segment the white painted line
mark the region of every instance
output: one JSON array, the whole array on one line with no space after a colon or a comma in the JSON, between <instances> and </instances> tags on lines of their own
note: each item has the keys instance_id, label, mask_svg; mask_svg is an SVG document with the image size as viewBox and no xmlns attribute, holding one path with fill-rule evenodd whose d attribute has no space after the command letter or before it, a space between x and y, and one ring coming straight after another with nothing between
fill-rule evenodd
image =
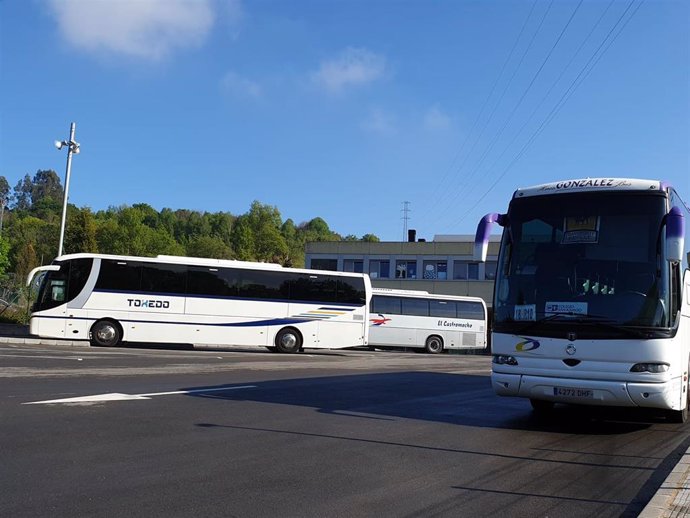
<instances>
[{"instance_id":1,"label":"white painted line","mask_svg":"<svg viewBox=\"0 0 690 518\"><path fill-rule=\"evenodd\" d=\"M256 388L256 385L245 385L247 386L224 387L220 388L200 389L187 390L183 391L162 392L156 393L140 394L140 396L148 397L149 396L171 395L180 394L185 394L200 393L209 392L224 391L241 389L250 388Z\"/></svg>"},{"instance_id":2,"label":"white painted line","mask_svg":"<svg viewBox=\"0 0 690 518\"><path fill-rule=\"evenodd\" d=\"M39 359L62 360L78 361L82 361L82 357L74 357L52 356L46 356L24 355L7 354L7 355L1 354L0 357L15 358L24 358Z\"/></svg>"},{"instance_id":3,"label":"white painted line","mask_svg":"<svg viewBox=\"0 0 690 518\"><path fill-rule=\"evenodd\" d=\"M84 396L79 397L49 400L22 403L25 405L40 404L59 404L78 403L101 402L132 400L147 400L155 396L188 394L226 391L250 388L255 388L255 385L245 385L247 386L224 387L220 388L198 389L166 392L139 394L112 393Z\"/></svg>"}]
</instances>

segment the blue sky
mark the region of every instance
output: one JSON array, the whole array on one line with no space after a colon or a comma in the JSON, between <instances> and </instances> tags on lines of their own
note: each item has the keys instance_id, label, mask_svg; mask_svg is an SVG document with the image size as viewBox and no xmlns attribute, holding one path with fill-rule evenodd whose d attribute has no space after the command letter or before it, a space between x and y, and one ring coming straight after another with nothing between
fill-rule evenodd
<instances>
[{"instance_id":1,"label":"blue sky","mask_svg":"<svg viewBox=\"0 0 690 518\"><path fill-rule=\"evenodd\" d=\"M254 200L279 207L282 217L299 223L319 216L342 235L372 233L389 242L403 237L403 201L409 201L408 226L429 240L436 234L472 234L483 213L505 210L514 188L556 180L592 176L668 179L690 201L690 2L666 0L408 1L376 0L327 1L153 0L0 0L0 170L12 187L25 175L52 168L64 179L66 152L54 149L52 141L66 139L73 121L82 152L73 161L69 202L96 210L145 202L159 210L165 207L244 214Z\"/></svg>"}]
</instances>

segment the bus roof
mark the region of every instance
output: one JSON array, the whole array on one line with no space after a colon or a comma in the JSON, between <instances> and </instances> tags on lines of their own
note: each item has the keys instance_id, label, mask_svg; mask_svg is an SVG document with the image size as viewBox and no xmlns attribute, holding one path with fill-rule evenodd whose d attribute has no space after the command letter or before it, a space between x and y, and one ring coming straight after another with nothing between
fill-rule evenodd
<instances>
[{"instance_id":1,"label":"bus roof","mask_svg":"<svg viewBox=\"0 0 690 518\"><path fill-rule=\"evenodd\" d=\"M585 178L552 182L525 188L518 188L513 195L513 199L529 196L536 196L560 193L583 192L606 191L662 191L669 187L668 183L655 180L636 179L624 178Z\"/></svg>"},{"instance_id":2,"label":"bus roof","mask_svg":"<svg viewBox=\"0 0 690 518\"><path fill-rule=\"evenodd\" d=\"M159 255L155 257L131 256L91 253L75 253L60 256L54 259L54 261L62 261L76 259L97 258L124 261L132 261L156 263L177 264L196 266L200 266L238 268L268 270L275 270L300 273L312 273L317 272L322 275L326 274L330 275L350 277L368 277L367 274L336 271L317 270L313 269L284 267L276 263L267 263L220 259L190 257L167 255Z\"/></svg>"},{"instance_id":3,"label":"bus roof","mask_svg":"<svg viewBox=\"0 0 690 518\"><path fill-rule=\"evenodd\" d=\"M381 294L400 295L429 295L429 291L417 290L407 290L388 288L381 288L375 287L371 289L373 293Z\"/></svg>"},{"instance_id":4,"label":"bus roof","mask_svg":"<svg viewBox=\"0 0 690 518\"><path fill-rule=\"evenodd\" d=\"M372 288L372 295L385 296L409 297L431 299L461 301L473 301L480 302L485 305L485 301L480 297L442 294L429 293L428 291L416 290L407 290L383 288Z\"/></svg>"}]
</instances>

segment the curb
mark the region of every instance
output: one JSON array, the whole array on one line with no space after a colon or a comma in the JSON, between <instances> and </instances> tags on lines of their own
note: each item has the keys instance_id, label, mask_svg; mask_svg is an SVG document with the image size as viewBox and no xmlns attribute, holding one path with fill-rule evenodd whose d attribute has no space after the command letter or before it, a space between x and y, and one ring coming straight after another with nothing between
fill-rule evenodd
<instances>
[{"instance_id":1,"label":"curb","mask_svg":"<svg viewBox=\"0 0 690 518\"><path fill-rule=\"evenodd\" d=\"M0 343L7 343L29 345L44 345L55 346L60 345L84 347L90 347L90 342L83 340L74 340L52 339L44 339L21 335L12 335L8 336L0 336Z\"/></svg>"},{"instance_id":2,"label":"curb","mask_svg":"<svg viewBox=\"0 0 690 518\"><path fill-rule=\"evenodd\" d=\"M659 488L653 497L638 516L638 518L678 518L690 515L690 449L688 449Z\"/></svg>"}]
</instances>

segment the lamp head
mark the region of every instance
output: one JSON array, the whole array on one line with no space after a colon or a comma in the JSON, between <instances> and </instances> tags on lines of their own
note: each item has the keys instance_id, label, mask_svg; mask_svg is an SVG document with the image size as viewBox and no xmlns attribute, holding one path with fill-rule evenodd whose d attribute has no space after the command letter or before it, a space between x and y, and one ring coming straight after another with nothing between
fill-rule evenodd
<instances>
[{"instance_id":1,"label":"lamp head","mask_svg":"<svg viewBox=\"0 0 690 518\"><path fill-rule=\"evenodd\" d=\"M63 147L63 142L61 141L57 141L57 139L54 143L55 147L59 150Z\"/></svg>"}]
</instances>

